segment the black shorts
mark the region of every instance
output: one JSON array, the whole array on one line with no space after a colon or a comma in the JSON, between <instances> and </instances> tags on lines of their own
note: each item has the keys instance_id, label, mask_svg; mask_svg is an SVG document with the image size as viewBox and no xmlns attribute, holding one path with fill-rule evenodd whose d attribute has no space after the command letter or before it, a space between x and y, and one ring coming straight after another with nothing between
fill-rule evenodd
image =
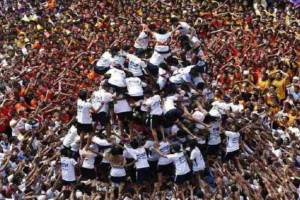
<instances>
[{"instance_id":1,"label":"black shorts","mask_svg":"<svg viewBox=\"0 0 300 200\"><path fill-rule=\"evenodd\" d=\"M177 120L181 118L183 113L180 110L176 109L171 109L173 110L169 110L164 116L164 123L165 127L171 127Z\"/></svg>"},{"instance_id":2,"label":"black shorts","mask_svg":"<svg viewBox=\"0 0 300 200\"><path fill-rule=\"evenodd\" d=\"M118 94L124 94L125 93L127 88L125 87L120 87L113 85L109 83L110 87L113 88L114 92L116 92Z\"/></svg>"},{"instance_id":3,"label":"black shorts","mask_svg":"<svg viewBox=\"0 0 300 200\"><path fill-rule=\"evenodd\" d=\"M145 182L145 181L149 181L150 179L150 168L148 167L146 168L136 169L136 181L137 183L141 183L141 184Z\"/></svg>"},{"instance_id":4,"label":"black shorts","mask_svg":"<svg viewBox=\"0 0 300 200\"><path fill-rule=\"evenodd\" d=\"M152 175L155 176L156 174L157 169L157 165L158 161L149 161L148 159L148 162L150 166L150 170Z\"/></svg>"},{"instance_id":5,"label":"black shorts","mask_svg":"<svg viewBox=\"0 0 300 200\"><path fill-rule=\"evenodd\" d=\"M130 121L132 118L133 114L130 110L130 112L126 112L118 113L117 115L119 120L122 121Z\"/></svg>"},{"instance_id":6,"label":"black shorts","mask_svg":"<svg viewBox=\"0 0 300 200\"><path fill-rule=\"evenodd\" d=\"M164 165L158 165L158 168L157 170L160 174L161 172L163 176L167 176L169 177L173 175L174 166L171 162L170 164Z\"/></svg>"},{"instance_id":7,"label":"black shorts","mask_svg":"<svg viewBox=\"0 0 300 200\"><path fill-rule=\"evenodd\" d=\"M95 66L94 69L95 73L103 75L110 69L110 67L102 66Z\"/></svg>"},{"instance_id":8,"label":"black shorts","mask_svg":"<svg viewBox=\"0 0 300 200\"><path fill-rule=\"evenodd\" d=\"M207 145L207 155L218 155L220 146L219 144L215 145Z\"/></svg>"},{"instance_id":9,"label":"black shorts","mask_svg":"<svg viewBox=\"0 0 300 200\"><path fill-rule=\"evenodd\" d=\"M175 176L175 180L174 180L177 185L181 185L185 183L185 182L190 180L191 178L191 172L188 173L183 175L177 175Z\"/></svg>"},{"instance_id":10,"label":"black shorts","mask_svg":"<svg viewBox=\"0 0 300 200\"><path fill-rule=\"evenodd\" d=\"M79 133L82 132L87 133L91 133L93 131L93 127L92 124L82 124L78 122L77 123L77 128Z\"/></svg>"},{"instance_id":11,"label":"black shorts","mask_svg":"<svg viewBox=\"0 0 300 200\"><path fill-rule=\"evenodd\" d=\"M225 156L224 160L227 161L234 159L233 158L238 156L240 152L238 151L240 150L238 150L231 152L227 152L225 155Z\"/></svg>"},{"instance_id":12,"label":"black shorts","mask_svg":"<svg viewBox=\"0 0 300 200\"><path fill-rule=\"evenodd\" d=\"M130 99L135 102L141 100L145 99L144 98L144 96L130 96L129 94Z\"/></svg>"},{"instance_id":13,"label":"black shorts","mask_svg":"<svg viewBox=\"0 0 300 200\"><path fill-rule=\"evenodd\" d=\"M108 114L105 112L102 112L98 113L93 113L92 116L93 121L97 121L100 122L101 125L104 126L107 124L108 120Z\"/></svg>"},{"instance_id":14,"label":"black shorts","mask_svg":"<svg viewBox=\"0 0 300 200\"><path fill-rule=\"evenodd\" d=\"M103 182L107 183L109 179L109 172L111 167L109 163L105 163L101 162L98 168L98 177L101 182Z\"/></svg>"},{"instance_id":15,"label":"black shorts","mask_svg":"<svg viewBox=\"0 0 300 200\"><path fill-rule=\"evenodd\" d=\"M61 180L63 186L65 186L74 185L76 182L76 180L72 181Z\"/></svg>"},{"instance_id":16,"label":"black shorts","mask_svg":"<svg viewBox=\"0 0 300 200\"><path fill-rule=\"evenodd\" d=\"M117 184L124 183L126 180L126 176L118 177L111 176L110 178L111 182Z\"/></svg>"},{"instance_id":17,"label":"black shorts","mask_svg":"<svg viewBox=\"0 0 300 200\"><path fill-rule=\"evenodd\" d=\"M96 178L96 176L95 169L90 169L81 167L81 180L83 180L83 181L91 179L92 180Z\"/></svg>"},{"instance_id":18,"label":"black shorts","mask_svg":"<svg viewBox=\"0 0 300 200\"><path fill-rule=\"evenodd\" d=\"M157 128L163 124L163 116L161 115L150 115L149 124L150 128L153 129Z\"/></svg>"},{"instance_id":19,"label":"black shorts","mask_svg":"<svg viewBox=\"0 0 300 200\"><path fill-rule=\"evenodd\" d=\"M151 75L156 77L158 74L159 70L158 66L154 65L150 63L148 63L147 68L147 69Z\"/></svg>"}]
</instances>

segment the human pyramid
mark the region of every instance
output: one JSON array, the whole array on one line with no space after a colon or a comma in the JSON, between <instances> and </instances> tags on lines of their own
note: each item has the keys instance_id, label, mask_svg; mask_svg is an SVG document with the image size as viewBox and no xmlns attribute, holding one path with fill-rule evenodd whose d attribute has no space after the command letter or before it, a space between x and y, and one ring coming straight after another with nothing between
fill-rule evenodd
<instances>
[{"instance_id":1,"label":"human pyramid","mask_svg":"<svg viewBox=\"0 0 300 200\"><path fill-rule=\"evenodd\" d=\"M150 1L112 0L67 1L51 0L41 2L33 0L16 2L4 0L0 4L0 39L2 47L0 51L0 187L0 199L112 199L132 200L145 199L241 199L245 200L256 199L300 199L300 143L300 74L299 1L245 0L205 1L163 0Z\"/></svg>"}]
</instances>

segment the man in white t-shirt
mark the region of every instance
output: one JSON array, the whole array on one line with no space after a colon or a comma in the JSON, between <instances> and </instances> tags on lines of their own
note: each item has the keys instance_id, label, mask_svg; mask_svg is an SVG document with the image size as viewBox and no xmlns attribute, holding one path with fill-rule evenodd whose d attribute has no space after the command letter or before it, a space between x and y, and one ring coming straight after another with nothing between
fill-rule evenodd
<instances>
[{"instance_id":1,"label":"man in white t-shirt","mask_svg":"<svg viewBox=\"0 0 300 200\"><path fill-rule=\"evenodd\" d=\"M230 126L232 130L230 131L225 131L225 135L227 136L226 148L226 152L225 159L227 161L233 159L237 156L239 155L239 145L240 133L236 131L236 126L232 124L231 126Z\"/></svg>"},{"instance_id":2,"label":"man in white t-shirt","mask_svg":"<svg viewBox=\"0 0 300 200\"><path fill-rule=\"evenodd\" d=\"M75 142L76 137L78 136L78 132L75 124L73 124L68 131L68 132L63 139L63 146L67 148L70 148L72 143Z\"/></svg>"},{"instance_id":3,"label":"man in white t-shirt","mask_svg":"<svg viewBox=\"0 0 300 200\"><path fill-rule=\"evenodd\" d=\"M75 167L77 164L77 163L74 158L71 158L70 154L71 154L70 150L65 148L61 150L61 156L60 160L61 168L61 174L62 180L64 185L69 185L75 183L76 181Z\"/></svg>"},{"instance_id":4,"label":"man in white t-shirt","mask_svg":"<svg viewBox=\"0 0 300 200\"><path fill-rule=\"evenodd\" d=\"M175 166L175 178L174 182L178 185L181 185L185 183L190 180L191 176L191 171L189 166L185 155L181 150L181 149L180 145L176 144L173 147L174 153L165 155L158 149L156 149L158 153L162 156L167 158L173 162Z\"/></svg>"},{"instance_id":5,"label":"man in white t-shirt","mask_svg":"<svg viewBox=\"0 0 300 200\"><path fill-rule=\"evenodd\" d=\"M143 76L145 69L147 66L145 62L138 57L132 54L127 54L126 57L128 60L128 69L132 74L135 77L139 77Z\"/></svg>"},{"instance_id":6,"label":"man in white t-shirt","mask_svg":"<svg viewBox=\"0 0 300 200\"><path fill-rule=\"evenodd\" d=\"M125 79L126 84L127 88L128 94L130 97L134 97L132 98L137 101L143 99L144 92L143 91L143 87L146 87L146 83L142 82L140 78L136 77L129 77Z\"/></svg>"},{"instance_id":7,"label":"man in white t-shirt","mask_svg":"<svg viewBox=\"0 0 300 200\"><path fill-rule=\"evenodd\" d=\"M77 126L78 131L80 134L84 133L88 133L92 132L93 129L92 124L92 115L91 117L92 109L92 105L88 99L87 96L88 95L86 90L81 90L79 93L79 97L77 101L77 114L76 118L78 123Z\"/></svg>"},{"instance_id":8,"label":"man in white t-shirt","mask_svg":"<svg viewBox=\"0 0 300 200\"><path fill-rule=\"evenodd\" d=\"M109 76L108 81L109 84L115 89L117 93L122 93L122 92L126 87L125 79L126 77L126 73L122 70L119 68L113 67L104 74L107 76Z\"/></svg>"},{"instance_id":9,"label":"man in white t-shirt","mask_svg":"<svg viewBox=\"0 0 300 200\"><path fill-rule=\"evenodd\" d=\"M98 148L96 144L92 144L88 146L87 145L82 149L80 149L79 153L82 160L83 160L81 168L81 180L85 181L90 180L92 180L96 178L95 165L95 160L97 156L96 152L98 152Z\"/></svg>"},{"instance_id":10,"label":"man in white t-shirt","mask_svg":"<svg viewBox=\"0 0 300 200\"><path fill-rule=\"evenodd\" d=\"M181 118L183 113L177 107L176 102L179 101L180 97L178 94L173 94L175 95L170 95L164 98L163 101L163 111L165 120L165 124L164 124L167 128L172 126L177 120Z\"/></svg>"},{"instance_id":11,"label":"man in white t-shirt","mask_svg":"<svg viewBox=\"0 0 300 200\"><path fill-rule=\"evenodd\" d=\"M208 125L209 123L209 133L207 150L207 154L210 155L217 156L219 152L219 147L221 143L221 136L220 138L221 130L221 115L219 111L217 109L213 108L209 111L208 119L209 119Z\"/></svg>"},{"instance_id":12,"label":"man in white t-shirt","mask_svg":"<svg viewBox=\"0 0 300 200\"><path fill-rule=\"evenodd\" d=\"M93 111L94 111L92 115L93 121L96 121L95 126L96 128L99 122L101 126L102 127L106 127L107 134L110 135L109 122L109 105L112 101L113 103L114 96L109 91L108 93L108 89L105 84L101 84L103 85L97 91L93 92L92 99L92 103Z\"/></svg>"},{"instance_id":13,"label":"man in white t-shirt","mask_svg":"<svg viewBox=\"0 0 300 200\"><path fill-rule=\"evenodd\" d=\"M149 43L149 36L147 32L148 31L142 30L136 40L135 39L134 48L136 49L136 53L137 55L141 55L147 50Z\"/></svg>"},{"instance_id":14,"label":"man in white t-shirt","mask_svg":"<svg viewBox=\"0 0 300 200\"><path fill-rule=\"evenodd\" d=\"M197 140L192 140L189 145L191 151L190 155L190 159L192 162L192 169L193 173L197 176L198 182L200 185L201 183L201 173L203 173L205 169L206 165L202 154L200 150L197 145L199 145L198 144Z\"/></svg>"},{"instance_id":15,"label":"man in white t-shirt","mask_svg":"<svg viewBox=\"0 0 300 200\"><path fill-rule=\"evenodd\" d=\"M96 73L103 74L110 69L111 63L112 65L113 59L111 53L108 51L106 51L106 53L105 51L97 62L96 64L95 71Z\"/></svg>"},{"instance_id":16,"label":"man in white t-shirt","mask_svg":"<svg viewBox=\"0 0 300 200\"><path fill-rule=\"evenodd\" d=\"M138 141L135 139L131 141L130 146L130 147L125 146L125 148L130 155L132 156L135 161L135 165L137 177L136 178L137 183L142 184L146 182L144 181L149 181L150 179L149 175L150 173L150 166L148 162L148 157L145 149L143 146L139 145Z\"/></svg>"}]
</instances>

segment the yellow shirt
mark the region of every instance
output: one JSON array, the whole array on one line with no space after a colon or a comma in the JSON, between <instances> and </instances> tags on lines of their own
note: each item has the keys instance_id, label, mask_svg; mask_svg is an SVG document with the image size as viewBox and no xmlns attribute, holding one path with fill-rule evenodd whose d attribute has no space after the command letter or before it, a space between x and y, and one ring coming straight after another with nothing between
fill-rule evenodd
<instances>
[{"instance_id":1,"label":"yellow shirt","mask_svg":"<svg viewBox=\"0 0 300 200\"><path fill-rule=\"evenodd\" d=\"M258 82L258 85L261 90L264 90L268 88L270 84L269 80L266 80L264 81L260 79Z\"/></svg>"},{"instance_id":2,"label":"yellow shirt","mask_svg":"<svg viewBox=\"0 0 300 200\"><path fill-rule=\"evenodd\" d=\"M277 80L275 79L272 83L272 85L276 87L276 89L277 97L281 100L285 99L286 95L286 81L285 79Z\"/></svg>"},{"instance_id":3,"label":"yellow shirt","mask_svg":"<svg viewBox=\"0 0 300 200\"><path fill-rule=\"evenodd\" d=\"M288 115L289 120L288 121L288 125L292 125L297 118L297 115L292 115L290 112Z\"/></svg>"}]
</instances>

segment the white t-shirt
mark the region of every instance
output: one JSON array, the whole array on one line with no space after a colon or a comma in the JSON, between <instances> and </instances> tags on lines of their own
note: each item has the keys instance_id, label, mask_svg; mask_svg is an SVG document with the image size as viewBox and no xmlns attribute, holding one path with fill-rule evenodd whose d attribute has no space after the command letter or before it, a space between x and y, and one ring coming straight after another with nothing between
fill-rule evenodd
<instances>
[{"instance_id":1,"label":"white t-shirt","mask_svg":"<svg viewBox=\"0 0 300 200\"><path fill-rule=\"evenodd\" d=\"M84 149L79 151L80 155L84 158L82 165L83 168L90 169L94 169L95 159L97 156L98 155L90 151L87 151Z\"/></svg>"},{"instance_id":2,"label":"white t-shirt","mask_svg":"<svg viewBox=\"0 0 300 200\"><path fill-rule=\"evenodd\" d=\"M171 32L167 32L169 33L161 34L157 33L153 33L153 35L155 39L158 43L166 43L170 37L171 36Z\"/></svg>"},{"instance_id":3,"label":"white t-shirt","mask_svg":"<svg viewBox=\"0 0 300 200\"><path fill-rule=\"evenodd\" d=\"M12 119L9 123L12 130L12 136L19 137L17 136L21 133L20 131L25 129L25 119L21 118L23 119L18 120L18 121L14 119Z\"/></svg>"},{"instance_id":4,"label":"white t-shirt","mask_svg":"<svg viewBox=\"0 0 300 200\"><path fill-rule=\"evenodd\" d=\"M159 76L156 82L159 86L161 90L162 89L164 88L166 84L168 79L170 76L167 72L167 71L161 68L159 68Z\"/></svg>"},{"instance_id":5,"label":"white t-shirt","mask_svg":"<svg viewBox=\"0 0 300 200\"><path fill-rule=\"evenodd\" d=\"M109 102L111 102L113 101L112 94L102 89L99 90L94 92L93 91L92 100L92 105L95 110L96 110L102 105L101 109L97 112L99 113L101 112L105 112L107 113L109 109Z\"/></svg>"},{"instance_id":6,"label":"white t-shirt","mask_svg":"<svg viewBox=\"0 0 300 200\"><path fill-rule=\"evenodd\" d=\"M164 99L163 109L164 113L164 114L171 110L176 108L175 104L175 100L176 101L178 100L178 96L176 95L172 95L174 96L169 96Z\"/></svg>"},{"instance_id":7,"label":"white t-shirt","mask_svg":"<svg viewBox=\"0 0 300 200\"><path fill-rule=\"evenodd\" d=\"M107 52L104 52L99 60L97 61L96 66L100 67L104 67L106 68L110 67L111 63L112 65L113 60L112 56L110 52L106 51Z\"/></svg>"},{"instance_id":8,"label":"white t-shirt","mask_svg":"<svg viewBox=\"0 0 300 200\"><path fill-rule=\"evenodd\" d=\"M145 101L145 105L149 106L150 108L150 114L153 115L162 115L163 111L161 105L161 99L159 95L155 95L149 98Z\"/></svg>"},{"instance_id":9,"label":"white t-shirt","mask_svg":"<svg viewBox=\"0 0 300 200\"><path fill-rule=\"evenodd\" d=\"M144 70L147 66L145 62L143 61L138 57L132 54L127 54L126 56L129 61L128 65L128 69L133 75L134 76L142 76L143 74L143 68Z\"/></svg>"},{"instance_id":10,"label":"white t-shirt","mask_svg":"<svg viewBox=\"0 0 300 200\"><path fill-rule=\"evenodd\" d=\"M149 43L149 39L147 33L146 34L143 30L143 32L141 32L135 42L134 47L136 48L147 49Z\"/></svg>"},{"instance_id":11,"label":"white t-shirt","mask_svg":"<svg viewBox=\"0 0 300 200\"><path fill-rule=\"evenodd\" d=\"M148 159L146 151L144 147L140 147L136 149L126 147L126 149L131 156L132 156L135 161L136 159L135 165L136 169L148 168L149 166Z\"/></svg>"},{"instance_id":12,"label":"white t-shirt","mask_svg":"<svg viewBox=\"0 0 300 200\"><path fill-rule=\"evenodd\" d=\"M132 109L126 99L120 99L122 100L117 100L115 104L114 105L114 111L116 114L126 112L131 112L132 110Z\"/></svg>"},{"instance_id":13,"label":"white t-shirt","mask_svg":"<svg viewBox=\"0 0 300 200\"><path fill-rule=\"evenodd\" d=\"M110 176L115 177L122 177L126 176L126 172L124 168L125 167L113 167L112 165L110 172Z\"/></svg>"},{"instance_id":14,"label":"white t-shirt","mask_svg":"<svg viewBox=\"0 0 300 200\"><path fill-rule=\"evenodd\" d=\"M177 84L182 84L184 82L192 82L192 78L190 74L189 74L191 70L194 66L195 65L190 65L192 66L188 66L184 68L180 68L174 71L172 76L169 78L170 82Z\"/></svg>"},{"instance_id":15,"label":"white t-shirt","mask_svg":"<svg viewBox=\"0 0 300 200\"><path fill-rule=\"evenodd\" d=\"M165 155L169 154L170 152L170 146L169 142L161 141L159 144L159 151L163 153ZM160 157L158 163L158 165L167 165L173 162L172 161L172 160L169 159L164 157Z\"/></svg>"},{"instance_id":16,"label":"white t-shirt","mask_svg":"<svg viewBox=\"0 0 300 200\"><path fill-rule=\"evenodd\" d=\"M165 57L157 52L155 50L149 60L149 62L153 65L157 66L164 62Z\"/></svg>"},{"instance_id":17,"label":"white t-shirt","mask_svg":"<svg viewBox=\"0 0 300 200\"><path fill-rule=\"evenodd\" d=\"M62 179L65 181L74 181L76 180L75 171L75 166L77 163L73 158L63 157L62 156L60 161L61 163L61 167Z\"/></svg>"},{"instance_id":18,"label":"white t-shirt","mask_svg":"<svg viewBox=\"0 0 300 200\"><path fill-rule=\"evenodd\" d=\"M77 117L76 117L78 122L82 124L92 124L91 112L92 104L90 102L81 100L82 99L78 99L77 102Z\"/></svg>"},{"instance_id":19,"label":"white t-shirt","mask_svg":"<svg viewBox=\"0 0 300 200\"><path fill-rule=\"evenodd\" d=\"M231 103L229 105L231 109L232 112L241 112L244 108L245 107L241 104L237 104Z\"/></svg>"},{"instance_id":20,"label":"white t-shirt","mask_svg":"<svg viewBox=\"0 0 300 200\"><path fill-rule=\"evenodd\" d=\"M227 141L226 152L231 152L235 151L239 149L239 141L240 133L236 132L229 131L225 131L225 135L227 136Z\"/></svg>"},{"instance_id":21,"label":"white t-shirt","mask_svg":"<svg viewBox=\"0 0 300 200\"><path fill-rule=\"evenodd\" d=\"M179 152L181 153L176 153L167 155L167 158L171 160L172 160L175 165L175 174L176 176L180 175L184 175L190 172L191 171L187 161L186 157L183 152Z\"/></svg>"},{"instance_id":22,"label":"white t-shirt","mask_svg":"<svg viewBox=\"0 0 300 200\"><path fill-rule=\"evenodd\" d=\"M136 77L129 77L131 78L126 78L125 81L127 86L127 90L129 95L134 97L143 96L143 86L145 86L145 85L141 80L140 78Z\"/></svg>"},{"instance_id":23,"label":"white t-shirt","mask_svg":"<svg viewBox=\"0 0 300 200\"><path fill-rule=\"evenodd\" d=\"M221 143L220 130L220 122L214 122L210 123L209 133L210 132L208 141L208 145L217 145Z\"/></svg>"},{"instance_id":24,"label":"white t-shirt","mask_svg":"<svg viewBox=\"0 0 300 200\"><path fill-rule=\"evenodd\" d=\"M108 78L108 83L110 83L112 85L119 87L126 87L126 85L125 81L126 75L124 71L116 68L112 68L105 73L111 75L109 79Z\"/></svg>"},{"instance_id":25,"label":"white t-shirt","mask_svg":"<svg viewBox=\"0 0 300 200\"><path fill-rule=\"evenodd\" d=\"M71 145L75 140L76 136L78 136L77 131L77 129L73 124L70 129L69 129L67 134L64 138L63 141L63 145L66 147L70 147Z\"/></svg>"},{"instance_id":26,"label":"white t-shirt","mask_svg":"<svg viewBox=\"0 0 300 200\"><path fill-rule=\"evenodd\" d=\"M163 54L164 58L165 58L170 54L170 50L169 46L165 45L157 45L159 44L155 45L154 50L160 54ZM166 53L167 55L167 56L165 55Z\"/></svg>"},{"instance_id":27,"label":"white t-shirt","mask_svg":"<svg viewBox=\"0 0 300 200\"><path fill-rule=\"evenodd\" d=\"M197 120L195 121L203 122L204 119L207 113L203 113L203 112L196 110L198 111L195 111L192 115L193 119ZM196 123L196 128L200 129L204 129L205 127L200 123Z\"/></svg>"},{"instance_id":28,"label":"white t-shirt","mask_svg":"<svg viewBox=\"0 0 300 200\"><path fill-rule=\"evenodd\" d=\"M158 161L160 156L159 155L153 148L154 148L154 144L155 144L153 140L147 140L145 144L144 143L144 148L148 149L149 150L148 153L148 161Z\"/></svg>"},{"instance_id":29,"label":"white t-shirt","mask_svg":"<svg viewBox=\"0 0 300 200\"><path fill-rule=\"evenodd\" d=\"M102 147L108 147L112 145L112 144L105 139L100 139L99 137L95 136L93 136L92 141L94 143Z\"/></svg>"},{"instance_id":30,"label":"white t-shirt","mask_svg":"<svg viewBox=\"0 0 300 200\"><path fill-rule=\"evenodd\" d=\"M227 110L228 112L230 109L230 105L222 101L217 101L219 100L215 101L211 104L213 106L212 109L215 109L219 111L221 115L222 114L225 114Z\"/></svg>"},{"instance_id":31,"label":"white t-shirt","mask_svg":"<svg viewBox=\"0 0 300 200\"><path fill-rule=\"evenodd\" d=\"M205 162L203 158L202 154L198 147L195 147L192 151L190 156L190 160L194 161L193 162L193 166L192 168L194 172L196 172L200 170L204 170L205 168Z\"/></svg>"},{"instance_id":32,"label":"white t-shirt","mask_svg":"<svg viewBox=\"0 0 300 200\"><path fill-rule=\"evenodd\" d=\"M184 34L188 34L191 27L190 25L185 22L177 22L179 23L178 27L181 29L179 29L181 34L186 35Z\"/></svg>"}]
</instances>

